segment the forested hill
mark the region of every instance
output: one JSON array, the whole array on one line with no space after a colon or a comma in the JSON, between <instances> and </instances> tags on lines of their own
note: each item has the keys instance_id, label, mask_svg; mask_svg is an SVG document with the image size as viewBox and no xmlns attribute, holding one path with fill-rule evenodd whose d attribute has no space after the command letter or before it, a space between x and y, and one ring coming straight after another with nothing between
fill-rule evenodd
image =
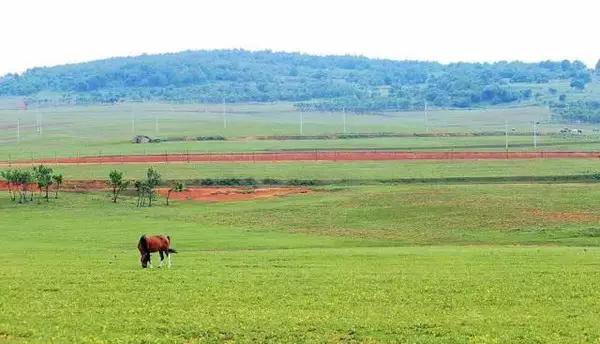
<instances>
[{"instance_id":1,"label":"forested hill","mask_svg":"<svg viewBox=\"0 0 600 344\"><path fill-rule=\"evenodd\" d=\"M529 101L536 96L531 89L522 85L541 85L558 80L566 81L574 89L583 89L591 80L594 72L579 61L547 61L536 63L509 62L440 64L435 62L397 61L351 56L314 56L302 54L264 51L252 52L241 50L215 50L211 51L188 51L179 53L116 58L77 64L31 69L21 75L9 74L0 78L0 96L24 96L30 101L43 101L51 96L65 102L90 103L136 100L156 100L186 102L243 102L292 101L305 110L321 109L358 111L423 108L425 101L432 106L445 107L468 107Z\"/></svg>"}]
</instances>

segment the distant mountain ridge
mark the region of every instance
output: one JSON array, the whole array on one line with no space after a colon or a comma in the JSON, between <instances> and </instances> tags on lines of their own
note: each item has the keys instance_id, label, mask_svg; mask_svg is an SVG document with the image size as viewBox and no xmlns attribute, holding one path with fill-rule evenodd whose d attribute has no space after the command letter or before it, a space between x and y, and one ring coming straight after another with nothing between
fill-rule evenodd
<instances>
[{"instance_id":1,"label":"distant mountain ridge","mask_svg":"<svg viewBox=\"0 0 600 344\"><path fill-rule=\"evenodd\" d=\"M322 109L335 111L343 109L360 111L421 108L426 101L432 106L460 108L529 101L535 96L530 88L513 86L528 84L542 85L557 80L568 81L573 89L583 89L592 79L593 72L580 61L545 61L536 63L511 62L442 64L435 62L411 61L397 61L356 56L317 56L304 54L264 51L254 52L243 50L209 50L129 57L119 57L83 63L29 69L21 75L9 74L0 78L0 96L22 96L33 102L42 102L52 98L71 103L96 103L149 100L181 102L257 102L290 101L307 110Z\"/></svg>"}]
</instances>

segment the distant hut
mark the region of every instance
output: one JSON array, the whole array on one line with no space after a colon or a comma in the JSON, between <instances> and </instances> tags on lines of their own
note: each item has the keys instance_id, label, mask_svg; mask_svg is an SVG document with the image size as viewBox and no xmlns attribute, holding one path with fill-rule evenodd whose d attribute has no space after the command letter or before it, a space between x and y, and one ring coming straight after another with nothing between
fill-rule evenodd
<instances>
[{"instance_id":1,"label":"distant hut","mask_svg":"<svg viewBox=\"0 0 600 344\"><path fill-rule=\"evenodd\" d=\"M132 143L139 144L150 143L153 141L150 137L143 135L136 135L131 141Z\"/></svg>"}]
</instances>

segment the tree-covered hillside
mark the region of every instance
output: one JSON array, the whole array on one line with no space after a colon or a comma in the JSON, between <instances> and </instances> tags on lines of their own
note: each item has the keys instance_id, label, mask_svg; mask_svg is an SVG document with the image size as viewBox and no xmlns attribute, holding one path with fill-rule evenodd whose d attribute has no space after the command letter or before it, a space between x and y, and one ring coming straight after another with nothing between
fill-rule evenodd
<instances>
[{"instance_id":1,"label":"tree-covered hillside","mask_svg":"<svg viewBox=\"0 0 600 344\"><path fill-rule=\"evenodd\" d=\"M252 52L241 50L214 50L106 59L85 63L43 68L33 68L20 75L10 74L0 78L0 96L25 96L30 102L43 101L50 97L58 97L60 101L82 103L114 102L136 100L158 100L182 102L247 102L293 101L301 108L309 111L314 109L360 111L421 108L426 104L439 107L466 107L527 101L535 96L529 87L513 87L517 84L542 84L558 80L568 81L573 89L582 89L591 81L593 72L579 61L571 61L528 63L516 62L439 64L434 62L397 61L351 56L314 56L296 53Z\"/></svg>"}]
</instances>

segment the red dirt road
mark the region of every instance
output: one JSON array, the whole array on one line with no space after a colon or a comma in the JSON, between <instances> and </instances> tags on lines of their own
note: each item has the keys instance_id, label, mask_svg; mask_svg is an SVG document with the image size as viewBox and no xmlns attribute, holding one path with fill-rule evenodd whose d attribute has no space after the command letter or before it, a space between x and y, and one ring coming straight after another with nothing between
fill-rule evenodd
<instances>
[{"instance_id":1,"label":"red dirt road","mask_svg":"<svg viewBox=\"0 0 600 344\"><path fill-rule=\"evenodd\" d=\"M478 152L470 151L436 152L421 151L417 152L395 151L300 151L296 152L277 152L194 154L132 155L106 156L88 156L76 158L53 158L33 160L24 160L10 162L15 165L46 164L128 164L206 162L262 162L285 161L364 161L427 160L451 160L522 159L600 159L600 152L579 152L557 151L531 152ZM2 161L0 165L8 165L9 161Z\"/></svg>"}]
</instances>

